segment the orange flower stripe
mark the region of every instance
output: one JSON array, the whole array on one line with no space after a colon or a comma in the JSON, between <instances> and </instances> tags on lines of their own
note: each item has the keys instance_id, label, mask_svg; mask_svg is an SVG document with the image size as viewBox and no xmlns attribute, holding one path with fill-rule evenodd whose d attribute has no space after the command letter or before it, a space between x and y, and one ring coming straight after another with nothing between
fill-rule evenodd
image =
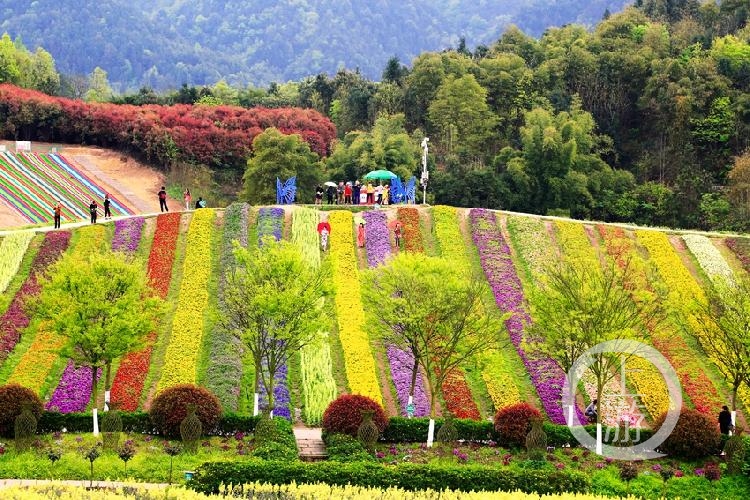
<instances>
[{"instance_id":1,"label":"orange flower stripe","mask_svg":"<svg viewBox=\"0 0 750 500\"><path fill-rule=\"evenodd\" d=\"M397 218L403 225L403 234L405 250L411 252L424 252L424 247L423 238L421 233L419 212L416 208L408 207L399 207L397 210Z\"/></svg>"}]
</instances>

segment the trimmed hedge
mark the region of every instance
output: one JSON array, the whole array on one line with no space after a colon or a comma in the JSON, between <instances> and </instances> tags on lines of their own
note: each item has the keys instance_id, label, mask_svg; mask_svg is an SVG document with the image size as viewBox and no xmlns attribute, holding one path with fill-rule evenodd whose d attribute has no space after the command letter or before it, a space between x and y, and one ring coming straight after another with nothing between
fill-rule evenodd
<instances>
[{"instance_id":1,"label":"trimmed hedge","mask_svg":"<svg viewBox=\"0 0 750 500\"><path fill-rule=\"evenodd\" d=\"M398 487L408 490L423 490L428 488L439 491L447 488L460 491L513 491L520 490L527 493L556 493L560 492L583 493L591 488L591 479L579 471L567 470L538 470L490 467L477 465L443 466L405 463L393 466L362 462L354 463L326 462L309 463L301 462L266 462L254 460L242 463L224 462L209 462L198 467L193 478L187 485L192 489L207 494L218 493L222 484L233 488L258 481L279 485L297 483L364 486L381 488Z\"/></svg>"},{"instance_id":2,"label":"trimmed hedge","mask_svg":"<svg viewBox=\"0 0 750 500\"><path fill-rule=\"evenodd\" d=\"M340 462L376 462L375 457L365 449L361 443L355 438L346 434L324 434L323 438L328 456L328 460Z\"/></svg>"},{"instance_id":3,"label":"trimmed hedge","mask_svg":"<svg viewBox=\"0 0 750 500\"><path fill-rule=\"evenodd\" d=\"M69 432L92 432L93 428L92 413L72 413L64 414L56 412L43 412L38 422L37 433L41 434L61 431L65 429ZM238 432L253 432L259 417L239 415L229 413L223 416L214 428L204 430L204 435L226 435ZM121 412L120 415L122 419L124 432L147 434L158 434L157 430L150 420L148 413L144 412ZM100 419L103 414L99 412Z\"/></svg>"}]
</instances>

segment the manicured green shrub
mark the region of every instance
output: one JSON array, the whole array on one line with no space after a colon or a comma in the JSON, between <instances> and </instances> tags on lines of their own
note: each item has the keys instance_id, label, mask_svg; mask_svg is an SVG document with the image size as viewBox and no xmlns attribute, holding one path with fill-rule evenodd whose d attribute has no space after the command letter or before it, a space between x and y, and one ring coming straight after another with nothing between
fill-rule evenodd
<instances>
[{"instance_id":1,"label":"manicured green shrub","mask_svg":"<svg viewBox=\"0 0 750 500\"><path fill-rule=\"evenodd\" d=\"M434 489L439 490L448 488L460 491L517 491L543 493L571 492L575 493L588 491L591 485L589 478L579 471L567 470L533 470L510 467L502 468L474 465L449 466L405 463L394 466L387 466L376 463L364 463L316 462L318 463L249 461L244 463L234 462L209 462L199 466L189 485L194 490L206 493L218 493L221 484L233 487L258 481L281 485L292 483L322 483L342 486L347 484L385 488L395 486L410 490Z\"/></svg>"},{"instance_id":2,"label":"manicured green shrub","mask_svg":"<svg viewBox=\"0 0 750 500\"><path fill-rule=\"evenodd\" d=\"M251 455L264 460L281 461L293 461L298 459L298 451L291 423L285 419L276 417L270 420L269 424L275 427L274 432L268 434L269 438L258 444L256 448L252 451Z\"/></svg>"},{"instance_id":3,"label":"manicured green shrub","mask_svg":"<svg viewBox=\"0 0 750 500\"><path fill-rule=\"evenodd\" d=\"M195 405L197 409L196 413L202 424L204 429L214 428L219 421L222 411L218 398L205 388L188 384L181 384L164 389L152 402L149 415L154 426L160 434L169 437L180 437L180 424L187 415L187 409L190 404Z\"/></svg>"},{"instance_id":4,"label":"manicured green shrub","mask_svg":"<svg viewBox=\"0 0 750 500\"><path fill-rule=\"evenodd\" d=\"M540 411L527 403L522 402L502 408L496 414L494 420L494 428L497 435L499 443L505 446L515 447L519 447L524 445L526 437L531 428L531 424L532 420L542 418Z\"/></svg>"},{"instance_id":5,"label":"manicured green shrub","mask_svg":"<svg viewBox=\"0 0 750 500\"><path fill-rule=\"evenodd\" d=\"M690 459L697 459L717 453L720 449L721 443L721 436L713 419L695 410L682 408L677 424L671 433L659 447L660 451L672 456ZM658 430L664 423L667 414L665 413L655 422L654 429Z\"/></svg>"},{"instance_id":6,"label":"manicured green shrub","mask_svg":"<svg viewBox=\"0 0 750 500\"><path fill-rule=\"evenodd\" d=\"M425 418L413 418L393 417L389 419L388 425L383 432L381 440L389 442L421 442L426 441L428 431L429 419ZM476 441L496 440L492 423L485 421L477 421L469 419L455 419L454 423L457 433L457 440ZM436 428L439 429L443 422L443 419L436 419Z\"/></svg>"},{"instance_id":7,"label":"manicured green shrub","mask_svg":"<svg viewBox=\"0 0 750 500\"><path fill-rule=\"evenodd\" d=\"M341 395L329 404L324 413L322 423L323 432L328 433L342 433L357 437L357 432L363 420L363 411L373 411L373 422L381 434L389 423L382 407L375 401L365 396L359 395Z\"/></svg>"},{"instance_id":8,"label":"manicured green shrub","mask_svg":"<svg viewBox=\"0 0 750 500\"><path fill-rule=\"evenodd\" d=\"M324 439L328 460L340 462L375 462L374 456L365 449L358 439L346 434L335 433L337 434L325 434Z\"/></svg>"},{"instance_id":9,"label":"manicured green shrub","mask_svg":"<svg viewBox=\"0 0 750 500\"><path fill-rule=\"evenodd\" d=\"M36 420L38 421L43 411L43 405L39 397L31 390L18 384L11 384L0 386L0 436L10 438L14 437L14 426L16 417L20 415L25 404L29 403L29 409Z\"/></svg>"}]
</instances>

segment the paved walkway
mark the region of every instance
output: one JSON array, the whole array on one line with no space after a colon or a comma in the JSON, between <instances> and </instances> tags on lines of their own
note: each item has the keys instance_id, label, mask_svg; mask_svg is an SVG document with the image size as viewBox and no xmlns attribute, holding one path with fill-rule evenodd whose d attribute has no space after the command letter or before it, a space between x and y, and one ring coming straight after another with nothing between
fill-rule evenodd
<instances>
[{"instance_id":1,"label":"paved walkway","mask_svg":"<svg viewBox=\"0 0 750 500\"><path fill-rule=\"evenodd\" d=\"M327 456L324 443L322 439L322 428L295 427L293 430L299 451L299 456L302 461L316 461L325 460Z\"/></svg>"}]
</instances>

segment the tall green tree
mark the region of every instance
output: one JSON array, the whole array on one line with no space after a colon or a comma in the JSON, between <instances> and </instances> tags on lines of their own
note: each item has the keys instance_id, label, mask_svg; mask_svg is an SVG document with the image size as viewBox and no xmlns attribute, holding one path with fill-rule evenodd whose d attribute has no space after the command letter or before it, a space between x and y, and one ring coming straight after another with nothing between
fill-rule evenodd
<instances>
[{"instance_id":1,"label":"tall green tree","mask_svg":"<svg viewBox=\"0 0 750 500\"><path fill-rule=\"evenodd\" d=\"M452 371L479 353L498 348L503 344L498 333L501 329L501 319L494 314L495 307L485 309L482 299L486 285L480 277L466 276L456 272L455 266L445 259L410 253L400 253L387 263L366 273L363 298L369 314L367 326L371 334L412 354L414 358L411 375L410 396L413 397L418 368L422 368L427 379L430 396L430 430L434 429L437 397L442 395L443 382ZM433 437L430 433L427 444L431 446Z\"/></svg>"},{"instance_id":2,"label":"tall green tree","mask_svg":"<svg viewBox=\"0 0 750 500\"><path fill-rule=\"evenodd\" d=\"M236 243L234 252L237 265L229 272L225 294L225 315L221 321L225 329L240 340L252 357L255 369L254 393L258 394L262 386L265 393L270 412L275 408L274 389L278 372L302 348L319 340L318 332L327 325L324 301L329 292L325 277L328 272L325 267L312 267L307 264L299 248L287 242L276 242L270 238L264 240L259 248L247 249Z\"/></svg>"},{"instance_id":3,"label":"tall green tree","mask_svg":"<svg viewBox=\"0 0 750 500\"><path fill-rule=\"evenodd\" d=\"M314 195L314 188L319 181L321 172L319 158L310 148L308 144L297 134L285 135L275 128L270 127L253 139L253 155L247 162L247 166L243 178L244 189L243 194L246 200L254 204L276 203L276 181L277 177L283 182L293 176L297 177L296 183L297 187L298 199L303 200L307 199L311 201Z\"/></svg>"},{"instance_id":4,"label":"tall green tree","mask_svg":"<svg viewBox=\"0 0 750 500\"><path fill-rule=\"evenodd\" d=\"M97 370L103 368L105 391L109 391L111 379L111 368L114 361L143 345L146 337L154 328L162 302L150 289L143 264L120 253L104 255L95 253L87 257L66 256L53 266L48 277L41 280L42 289L38 298L31 303L35 316L48 321L51 329L67 339L62 354L72 359L77 364L90 367L92 376L91 404L96 409L98 394Z\"/></svg>"},{"instance_id":5,"label":"tall green tree","mask_svg":"<svg viewBox=\"0 0 750 500\"><path fill-rule=\"evenodd\" d=\"M85 94L84 99L90 102L107 102L111 100L113 95L113 91L109 83L107 72L100 67L96 67L88 77L88 89Z\"/></svg>"}]
</instances>

